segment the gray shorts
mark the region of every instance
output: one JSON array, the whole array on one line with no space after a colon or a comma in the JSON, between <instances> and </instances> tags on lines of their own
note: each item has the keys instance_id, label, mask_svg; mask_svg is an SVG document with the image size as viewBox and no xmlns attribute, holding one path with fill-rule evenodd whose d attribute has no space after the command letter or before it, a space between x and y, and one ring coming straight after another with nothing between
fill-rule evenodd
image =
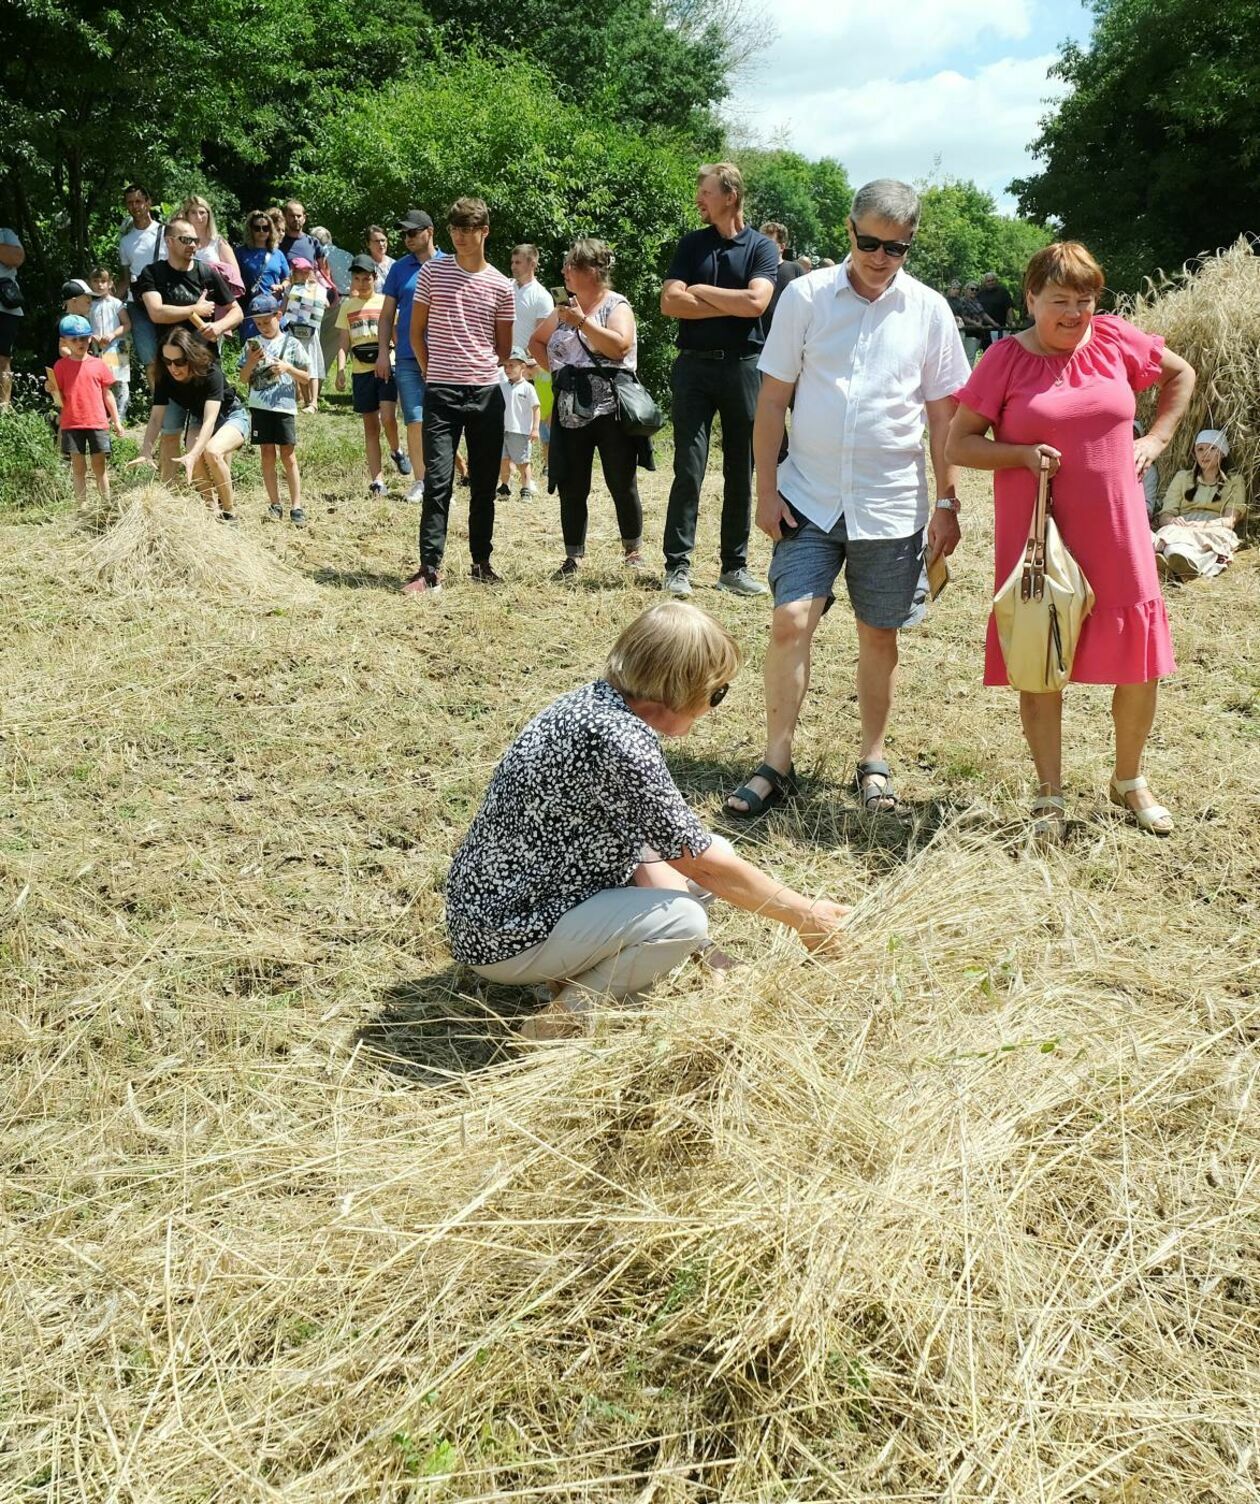
<instances>
[{"instance_id":1,"label":"gray shorts","mask_svg":"<svg viewBox=\"0 0 1260 1504\"><path fill-rule=\"evenodd\" d=\"M502 454L502 459L521 465L529 463L531 455L531 440L529 434L524 434L505 432Z\"/></svg>"},{"instance_id":2,"label":"gray shorts","mask_svg":"<svg viewBox=\"0 0 1260 1504\"><path fill-rule=\"evenodd\" d=\"M834 599L833 586L842 569L856 618L874 628L898 628L916 626L924 620L928 596L928 581L922 557L924 529L899 539L848 540L843 515L828 533L798 514L802 525L796 537L780 539L775 545L768 576L776 607L807 599L825 598L828 610Z\"/></svg>"}]
</instances>

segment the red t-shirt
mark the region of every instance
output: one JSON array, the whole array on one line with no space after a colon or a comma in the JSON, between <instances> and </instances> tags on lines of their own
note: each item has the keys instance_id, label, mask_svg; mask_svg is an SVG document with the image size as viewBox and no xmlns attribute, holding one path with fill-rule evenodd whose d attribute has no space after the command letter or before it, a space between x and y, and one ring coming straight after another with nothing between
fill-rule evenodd
<instances>
[{"instance_id":1,"label":"red t-shirt","mask_svg":"<svg viewBox=\"0 0 1260 1504\"><path fill-rule=\"evenodd\" d=\"M432 259L422 265L414 297L429 309L426 333L428 383L497 385L499 364L495 341L495 324L515 321L515 301L512 281L490 265L475 275L464 270L453 256Z\"/></svg>"},{"instance_id":2,"label":"red t-shirt","mask_svg":"<svg viewBox=\"0 0 1260 1504\"><path fill-rule=\"evenodd\" d=\"M109 420L103 393L114 383L113 373L103 360L93 356L78 360L63 356L57 360L53 368L54 376L63 398L60 422L61 430L101 430L107 428Z\"/></svg>"}]
</instances>

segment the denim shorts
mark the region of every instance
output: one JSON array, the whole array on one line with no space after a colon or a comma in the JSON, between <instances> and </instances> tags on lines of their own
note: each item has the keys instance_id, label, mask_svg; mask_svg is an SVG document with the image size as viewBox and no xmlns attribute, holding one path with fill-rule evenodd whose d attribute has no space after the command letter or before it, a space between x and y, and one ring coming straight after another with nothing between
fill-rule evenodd
<instances>
[{"instance_id":1,"label":"denim shorts","mask_svg":"<svg viewBox=\"0 0 1260 1504\"><path fill-rule=\"evenodd\" d=\"M394 404L398 400L395 379L382 380L373 372L354 372L351 376L353 410L360 415L376 414L382 404Z\"/></svg>"},{"instance_id":2,"label":"denim shorts","mask_svg":"<svg viewBox=\"0 0 1260 1504\"><path fill-rule=\"evenodd\" d=\"M195 434L200 428L200 420L193 419L189 412L175 401L169 401L165 409L160 433L165 436L174 435L183 436L187 433Z\"/></svg>"},{"instance_id":3,"label":"denim shorts","mask_svg":"<svg viewBox=\"0 0 1260 1504\"><path fill-rule=\"evenodd\" d=\"M241 434L246 443L250 441L251 429L251 421L248 409L243 406L239 406L225 417L221 417L216 423L215 432L225 427L231 427Z\"/></svg>"},{"instance_id":4,"label":"denim shorts","mask_svg":"<svg viewBox=\"0 0 1260 1504\"><path fill-rule=\"evenodd\" d=\"M395 367L395 382L402 419L405 425L423 422L426 385L417 361L413 358L397 356Z\"/></svg>"},{"instance_id":5,"label":"denim shorts","mask_svg":"<svg viewBox=\"0 0 1260 1504\"><path fill-rule=\"evenodd\" d=\"M136 356L141 365L150 365L157 361L159 345L159 336L157 327L153 323L143 302L138 297L126 305L132 326L131 333Z\"/></svg>"},{"instance_id":6,"label":"denim shorts","mask_svg":"<svg viewBox=\"0 0 1260 1504\"><path fill-rule=\"evenodd\" d=\"M928 583L922 555L924 529L898 539L848 540L843 515L828 533L797 513L801 526L797 535L776 542L769 572L776 607L807 599L825 598L828 609L834 599L833 587L842 569L856 618L874 628L899 628L920 625L926 614Z\"/></svg>"}]
</instances>

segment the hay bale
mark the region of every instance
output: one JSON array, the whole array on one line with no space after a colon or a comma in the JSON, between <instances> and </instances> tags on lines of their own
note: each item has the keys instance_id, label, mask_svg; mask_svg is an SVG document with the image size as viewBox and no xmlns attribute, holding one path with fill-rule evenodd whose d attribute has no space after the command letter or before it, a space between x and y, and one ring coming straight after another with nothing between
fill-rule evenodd
<instances>
[{"instance_id":1,"label":"hay bale","mask_svg":"<svg viewBox=\"0 0 1260 1504\"><path fill-rule=\"evenodd\" d=\"M176 496L155 482L124 493L112 517L103 516L104 530L83 556L83 569L91 583L118 593L140 592L161 595L185 589L237 604L272 609L277 606L313 603L319 596L313 584L266 552L247 534L221 524L200 502Z\"/></svg>"},{"instance_id":2,"label":"hay bale","mask_svg":"<svg viewBox=\"0 0 1260 1504\"><path fill-rule=\"evenodd\" d=\"M1193 436L1204 427L1225 429L1231 445L1230 467L1240 474L1254 514L1260 468L1260 258L1255 237L1242 236L1229 248L1151 284L1146 294L1122 304L1119 311L1146 331L1163 336L1168 346L1195 367L1198 379L1190 409L1159 465L1162 479L1169 481L1176 470L1193 465ZM1143 399L1140 415L1148 425L1154 415L1154 396Z\"/></svg>"}]
</instances>

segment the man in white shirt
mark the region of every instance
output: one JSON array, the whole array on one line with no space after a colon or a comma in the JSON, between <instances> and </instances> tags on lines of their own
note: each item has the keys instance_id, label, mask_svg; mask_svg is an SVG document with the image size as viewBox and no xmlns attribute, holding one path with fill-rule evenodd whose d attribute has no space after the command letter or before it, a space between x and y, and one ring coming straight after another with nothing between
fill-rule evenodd
<instances>
[{"instance_id":1,"label":"man in white shirt","mask_svg":"<svg viewBox=\"0 0 1260 1504\"><path fill-rule=\"evenodd\" d=\"M122 269L117 280L116 295L126 303L131 323L133 345L138 359L144 366L150 392L154 390L159 335L134 287L141 274L155 261L165 258L166 252L163 223L152 215L150 194L141 186L133 183L124 190L124 203L131 220L119 240L119 257Z\"/></svg>"},{"instance_id":2,"label":"man in white shirt","mask_svg":"<svg viewBox=\"0 0 1260 1504\"><path fill-rule=\"evenodd\" d=\"M919 220L919 198L911 187L885 178L863 186L855 196L849 221L850 254L843 264L797 280L784 290L760 362L762 382L755 423L754 450L758 483L757 526L776 542L769 577L776 601L764 676L768 736L763 765L726 802L732 816L754 816L795 791L791 744L808 685L812 639L842 567L856 619L858 644L856 684L861 727L855 787L866 813L894 812L898 804L883 747L891 711L899 629L921 623L928 603L925 558L951 554L959 542L957 470L945 462L945 444L956 393L970 372L953 315L944 299L903 271ZM929 509L923 438L926 424L936 486L935 506ZM789 405L795 401L790 450L777 465Z\"/></svg>"},{"instance_id":3,"label":"man in white shirt","mask_svg":"<svg viewBox=\"0 0 1260 1504\"><path fill-rule=\"evenodd\" d=\"M529 242L514 246L511 259L516 314L513 329L513 345L528 352L533 334L540 323L550 315L555 306L553 296L535 279L539 258L538 248ZM526 374L539 398L540 406L551 416L551 376L529 358L526 365ZM549 444L549 425L541 424L543 472L547 471Z\"/></svg>"}]
</instances>

